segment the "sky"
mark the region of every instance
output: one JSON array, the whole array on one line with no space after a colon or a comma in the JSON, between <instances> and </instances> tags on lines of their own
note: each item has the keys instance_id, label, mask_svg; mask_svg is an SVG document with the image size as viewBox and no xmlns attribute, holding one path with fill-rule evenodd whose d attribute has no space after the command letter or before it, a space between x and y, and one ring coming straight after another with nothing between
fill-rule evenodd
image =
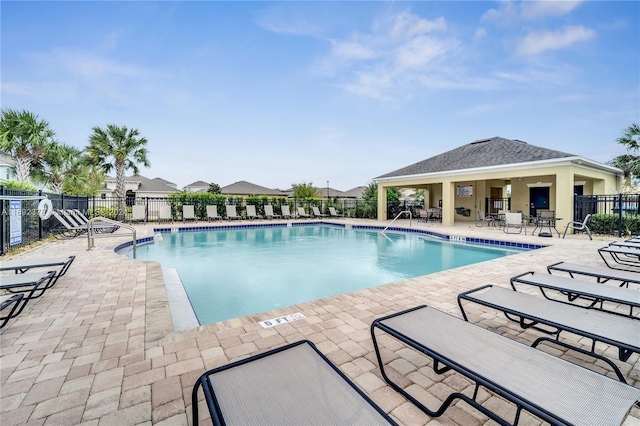
<instances>
[{"instance_id":1,"label":"sky","mask_svg":"<svg viewBox=\"0 0 640 426\"><path fill-rule=\"evenodd\" d=\"M477 140L499 136L606 162L627 151L616 140L630 124L640 121L640 1L465 1L377 2L123 1L22 1L0 1L0 107L31 111L50 124L60 142L84 148L94 127L112 124L137 129L148 141L150 168L141 167L141 174L149 178L162 177L182 187L199 180L224 186L243 180L271 188L286 189L303 182L344 191L370 183L373 178Z\"/></svg>"}]
</instances>

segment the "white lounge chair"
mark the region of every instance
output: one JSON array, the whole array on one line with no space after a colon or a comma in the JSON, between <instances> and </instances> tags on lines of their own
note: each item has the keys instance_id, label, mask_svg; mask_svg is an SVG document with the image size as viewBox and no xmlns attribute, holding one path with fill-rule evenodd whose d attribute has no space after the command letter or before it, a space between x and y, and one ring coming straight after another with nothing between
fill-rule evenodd
<instances>
[{"instance_id":1,"label":"white lounge chair","mask_svg":"<svg viewBox=\"0 0 640 426\"><path fill-rule=\"evenodd\" d=\"M340 214L339 215L334 207L329 207L329 210L331 217L340 218L344 217L344 215Z\"/></svg>"},{"instance_id":2,"label":"white lounge chair","mask_svg":"<svg viewBox=\"0 0 640 426\"><path fill-rule=\"evenodd\" d=\"M183 223L187 220L193 220L197 223L198 220L194 212L194 206L192 205L183 205Z\"/></svg>"},{"instance_id":3,"label":"white lounge chair","mask_svg":"<svg viewBox=\"0 0 640 426\"><path fill-rule=\"evenodd\" d=\"M273 209L274 208L270 205L265 205L264 207L265 213L265 217L268 219L280 218L283 216L276 214L274 214Z\"/></svg>"},{"instance_id":4,"label":"white lounge chair","mask_svg":"<svg viewBox=\"0 0 640 426\"><path fill-rule=\"evenodd\" d=\"M207 219L210 223L211 219L215 220L217 219L222 221L222 217L217 213L217 205L207 205L206 208L207 215Z\"/></svg>"},{"instance_id":5,"label":"white lounge chair","mask_svg":"<svg viewBox=\"0 0 640 426\"><path fill-rule=\"evenodd\" d=\"M246 215L247 219L251 220L254 219L261 219L264 218L260 215L256 213L256 210L255 205L246 205Z\"/></svg>"},{"instance_id":6,"label":"white lounge chair","mask_svg":"<svg viewBox=\"0 0 640 426\"><path fill-rule=\"evenodd\" d=\"M303 218L310 218L311 216L305 212L304 208L302 207L298 207L298 212L297 216Z\"/></svg>"},{"instance_id":7,"label":"white lounge chair","mask_svg":"<svg viewBox=\"0 0 640 426\"><path fill-rule=\"evenodd\" d=\"M327 217L327 215L325 214L320 213L319 208L315 206L312 206L313 216L316 217L322 218L323 217Z\"/></svg>"},{"instance_id":8,"label":"white lounge chair","mask_svg":"<svg viewBox=\"0 0 640 426\"><path fill-rule=\"evenodd\" d=\"M174 221L171 212L171 207L168 205L160 205L158 208L158 222L161 222L162 220L166 220L171 222L172 224Z\"/></svg>"},{"instance_id":9,"label":"white lounge chair","mask_svg":"<svg viewBox=\"0 0 640 426\"><path fill-rule=\"evenodd\" d=\"M135 205L133 206L132 207L132 215L129 221L131 223L135 221L143 221L146 225L146 210L145 206L141 205Z\"/></svg>"},{"instance_id":10,"label":"white lounge chair","mask_svg":"<svg viewBox=\"0 0 640 426\"><path fill-rule=\"evenodd\" d=\"M292 217L289 206L287 205L282 205L281 207L282 217L286 219L291 219Z\"/></svg>"},{"instance_id":11,"label":"white lounge chair","mask_svg":"<svg viewBox=\"0 0 640 426\"><path fill-rule=\"evenodd\" d=\"M235 205L226 205L226 209L227 217L228 220L232 220L235 219L240 220L243 218L237 214Z\"/></svg>"}]
</instances>

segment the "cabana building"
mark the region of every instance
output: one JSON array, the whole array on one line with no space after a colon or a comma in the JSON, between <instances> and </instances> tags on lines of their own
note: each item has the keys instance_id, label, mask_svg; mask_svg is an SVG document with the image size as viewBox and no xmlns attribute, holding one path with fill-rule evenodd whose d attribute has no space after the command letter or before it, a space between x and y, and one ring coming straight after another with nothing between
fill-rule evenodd
<instances>
[{"instance_id":1,"label":"cabana building","mask_svg":"<svg viewBox=\"0 0 640 426\"><path fill-rule=\"evenodd\" d=\"M531 145L523 141L495 137L488 139L481 139L444 153L385 174L373 179L378 186L378 220L387 220L387 204L386 189L390 187L425 189L425 208L442 207L442 223L446 225L475 220L479 212L496 213L500 210L520 211L525 215L536 216L536 209L554 210L556 217L564 219L561 224L574 220L574 195L614 194L620 192L623 170L576 155Z\"/></svg>"}]
</instances>

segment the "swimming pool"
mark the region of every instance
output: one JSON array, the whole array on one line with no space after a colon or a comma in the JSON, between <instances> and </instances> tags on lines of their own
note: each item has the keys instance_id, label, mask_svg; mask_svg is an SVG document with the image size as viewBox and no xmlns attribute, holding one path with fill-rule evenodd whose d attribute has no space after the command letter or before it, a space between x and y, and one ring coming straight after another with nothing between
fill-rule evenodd
<instances>
[{"instance_id":1,"label":"swimming pool","mask_svg":"<svg viewBox=\"0 0 640 426\"><path fill-rule=\"evenodd\" d=\"M501 257L519 252L506 247L493 247L437 241L417 234L391 233L383 235L376 231L349 229L342 227L308 225L293 227L241 228L190 232L164 233L162 241L138 246L136 259L159 261L163 267L176 268L198 320L202 325L336 295Z\"/></svg>"}]
</instances>

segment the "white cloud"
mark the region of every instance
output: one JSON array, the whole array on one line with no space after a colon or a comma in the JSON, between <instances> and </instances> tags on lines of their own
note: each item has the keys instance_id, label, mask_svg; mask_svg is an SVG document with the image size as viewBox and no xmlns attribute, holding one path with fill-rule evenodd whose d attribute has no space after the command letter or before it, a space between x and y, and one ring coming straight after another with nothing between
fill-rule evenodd
<instances>
[{"instance_id":1,"label":"white cloud","mask_svg":"<svg viewBox=\"0 0 640 426\"><path fill-rule=\"evenodd\" d=\"M372 49L368 47L363 44L356 41L332 41L334 47L333 52L336 56L341 57L347 59L368 59L372 58L377 55Z\"/></svg>"},{"instance_id":2,"label":"white cloud","mask_svg":"<svg viewBox=\"0 0 640 426\"><path fill-rule=\"evenodd\" d=\"M494 111L499 108L494 104L481 104L459 111L457 115L466 116L472 116L479 115L490 112Z\"/></svg>"},{"instance_id":3,"label":"white cloud","mask_svg":"<svg viewBox=\"0 0 640 426\"><path fill-rule=\"evenodd\" d=\"M422 68L429 65L435 61L443 59L447 53L455 49L460 43L456 41L438 39L422 36L410 40L409 42L398 47L395 53L397 66L398 70L414 68Z\"/></svg>"},{"instance_id":4,"label":"white cloud","mask_svg":"<svg viewBox=\"0 0 640 426\"><path fill-rule=\"evenodd\" d=\"M435 31L447 31L447 23L443 16L431 21L405 11L395 16L394 23L390 33L391 36L396 38L411 37Z\"/></svg>"},{"instance_id":5,"label":"white cloud","mask_svg":"<svg viewBox=\"0 0 640 426\"><path fill-rule=\"evenodd\" d=\"M482 20L487 21L494 22L505 25L514 25L523 20L527 21L541 18L563 16L568 14L581 4L584 0L571 1L567 0L558 1L560 0L523 1L517 2L509 0L500 1L499 7L490 9L482 15Z\"/></svg>"},{"instance_id":6,"label":"white cloud","mask_svg":"<svg viewBox=\"0 0 640 426\"><path fill-rule=\"evenodd\" d=\"M480 27L478 28L477 28L475 33L474 36L474 41L478 41L486 37L487 36L487 32L485 28Z\"/></svg>"},{"instance_id":7,"label":"white cloud","mask_svg":"<svg viewBox=\"0 0 640 426\"><path fill-rule=\"evenodd\" d=\"M548 31L532 32L522 39L516 49L517 54L525 56L535 55L548 50L554 50L566 48L576 43L587 41L595 37L596 33L594 30L580 26L566 26L559 30L555 31Z\"/></svg>"}]
</instances>

